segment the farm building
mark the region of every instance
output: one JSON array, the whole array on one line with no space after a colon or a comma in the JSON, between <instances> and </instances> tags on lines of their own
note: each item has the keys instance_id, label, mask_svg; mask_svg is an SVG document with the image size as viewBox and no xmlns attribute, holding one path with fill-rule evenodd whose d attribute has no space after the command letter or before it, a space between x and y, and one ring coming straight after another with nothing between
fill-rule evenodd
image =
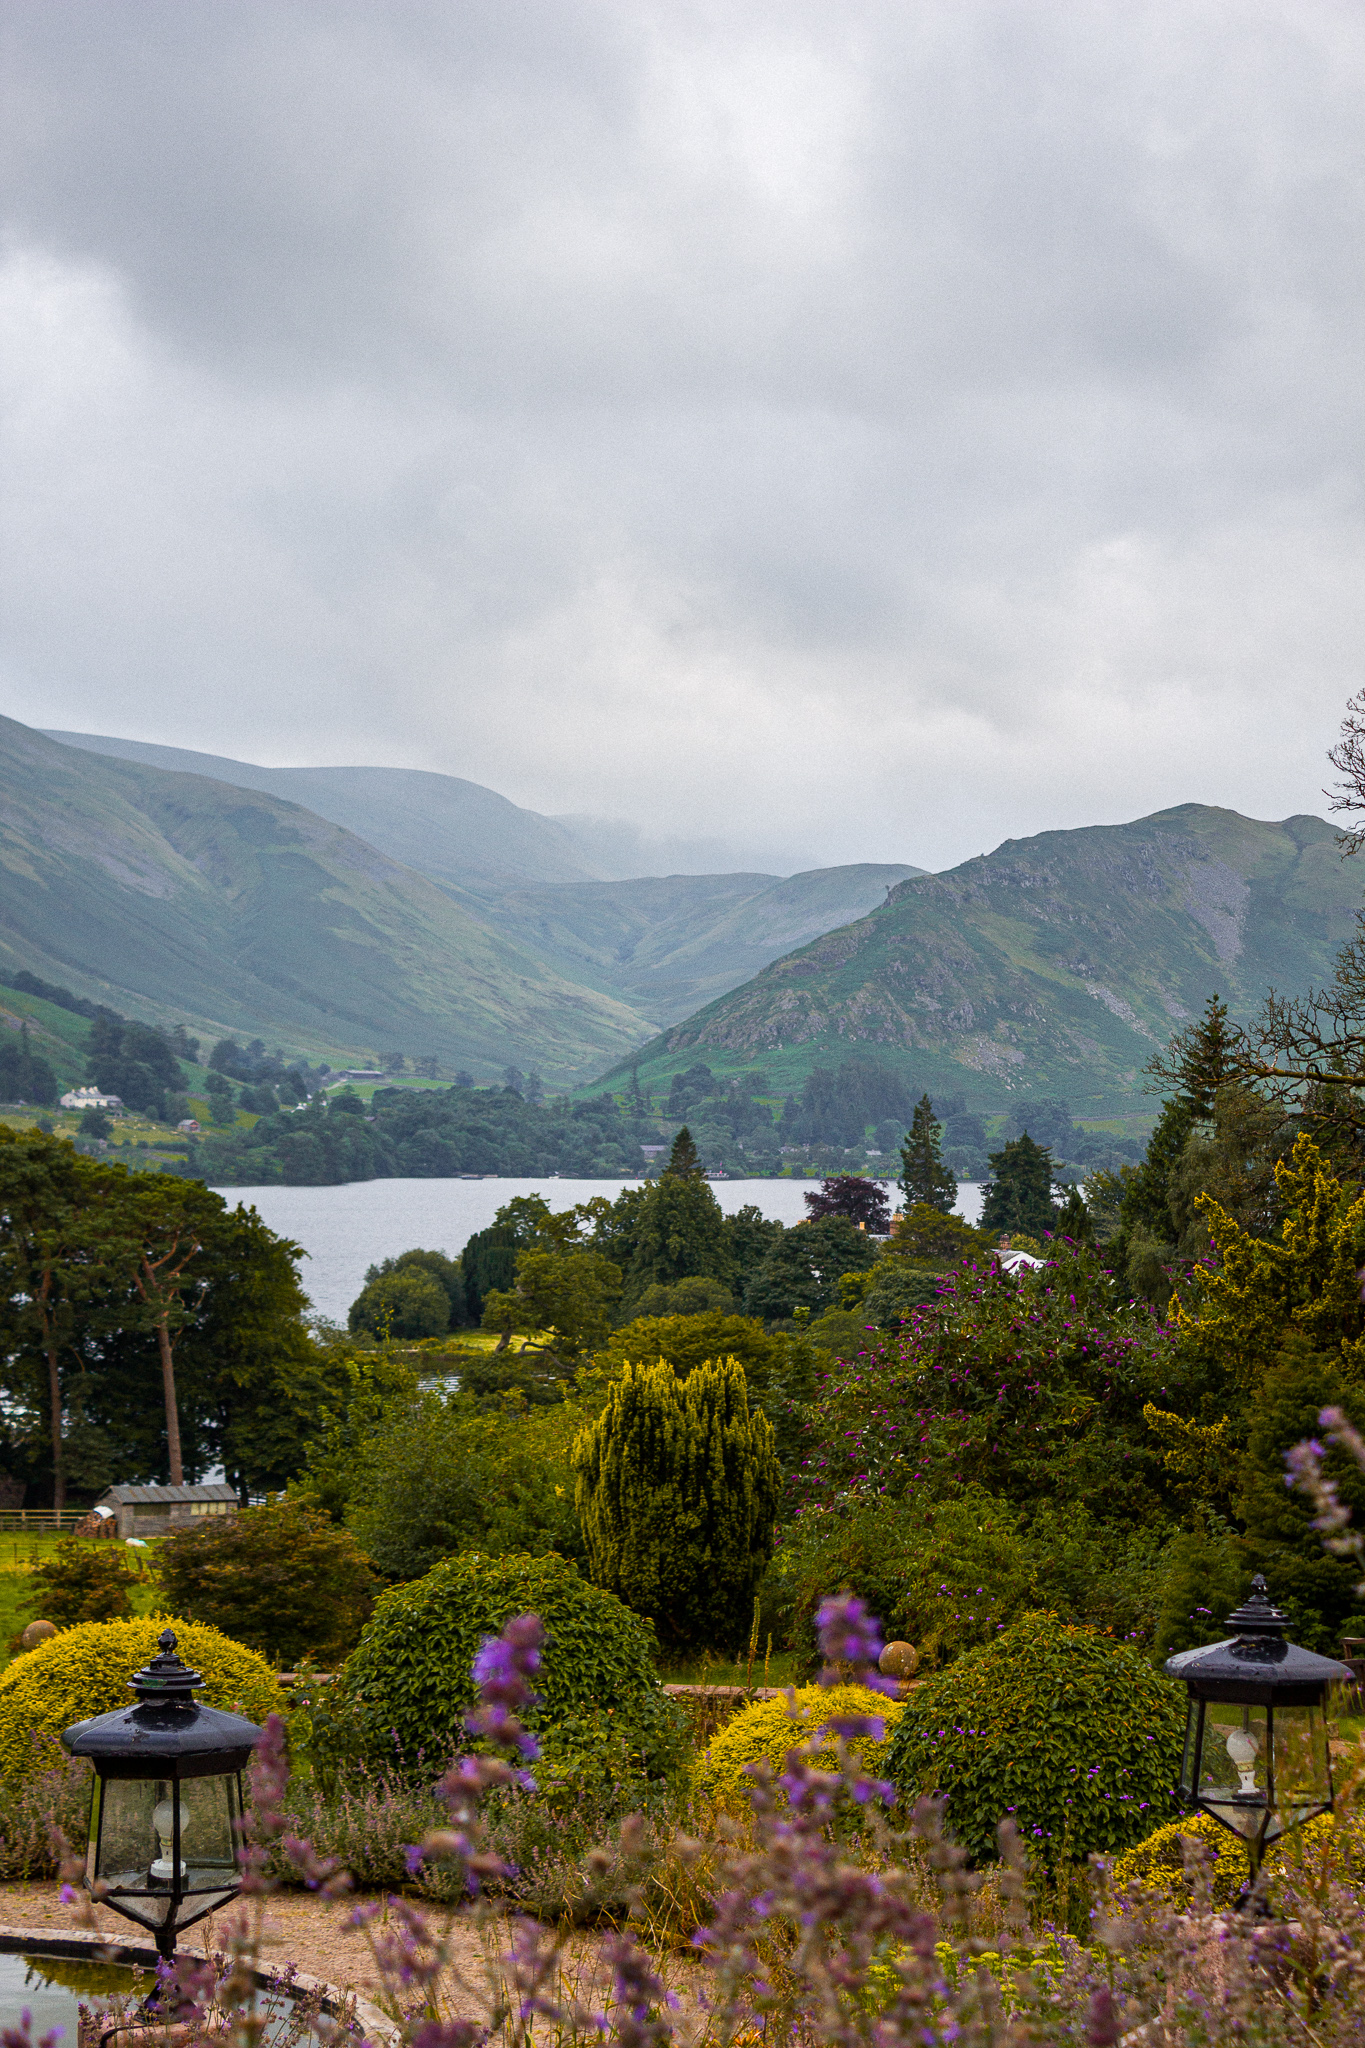
<instances>
[{"instance_id":1,"label":"farm building","mask_svg":"<svg viewBox=\"0 0 1365 2048\"><path fill-rule=\"evenodd\" d=\"M204 1517L236 1513L239 1503L233 1487L223 1482L192 1485L116 1485L107 1489L96 1506L110 1508L116 1518L118 1538L165 1536L175 1529Z\"/></svg>"}]
</instances>

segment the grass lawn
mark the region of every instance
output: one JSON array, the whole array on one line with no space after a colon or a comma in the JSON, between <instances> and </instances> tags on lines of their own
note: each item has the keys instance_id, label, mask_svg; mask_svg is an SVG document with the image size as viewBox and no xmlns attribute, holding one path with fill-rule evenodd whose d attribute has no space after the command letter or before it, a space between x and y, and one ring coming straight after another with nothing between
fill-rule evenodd
<instances>
[{"instance_id":1,"label":"grass lawn","mask_svg":"<svg viewBox=\"0 0 1365 2048\"><path fill-rule=\"evenodd\" d=\"M761 1649L750 1670L747 1660L719 1660L711 1653L703 1652L692 1658L673 1660L661 1665L659 1675L662 1684L782 1686L800 1683L797 1674L798 1658L795 1652L775 1652L766 1664Z\"/></svg>"}]
</instances>

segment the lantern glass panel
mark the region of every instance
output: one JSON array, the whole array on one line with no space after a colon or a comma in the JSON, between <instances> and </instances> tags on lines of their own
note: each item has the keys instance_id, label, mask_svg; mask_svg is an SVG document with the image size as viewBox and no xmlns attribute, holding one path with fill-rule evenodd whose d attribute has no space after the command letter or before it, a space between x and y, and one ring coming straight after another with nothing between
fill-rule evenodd
<instances>
[{"instance_id":1,"label":"lantern glass panel","mask_svg":"<svg viewBox=\"0 0 1365 2048\"><path fill-rule=\"evenodd\" d=\"M1200 1728L1203 1703L1192 1693L1188 1699L1187 1719L1180 1777L1180 1788L1182 1796L1188 1804L1193 1801L1197 1787L1196 1777Z\"/></svg>"},{"instance_id":2,"label":"lantern glass panel","mask_svg":"<svg viewBox=\"0 0 1365 2048\"><path fill-rule=\"evenodd\" d=\"M232 1898L237 1886L238 1781L235 1773L182 1780L179 1784L163 1779L108 1779L96 1790L87 1875L100 1882L122 1910L154 1929L173 1919L184 1925ZM177 1820L179 1845L177 1878L176 1840Z\"/></svg>"},{"instance_id":3,"label":"lantern glass panel","mask_svg":"<svg viewBox=\"0 0 1365 2048\"><path fill-rule=\"evenodd\" d=\"M1198 1801L1234 1832L1249 1840L1262 1838L1270 1803L1267 1765L1270 1760L1266 1707L1241 1706L1205 1701L1204 1733L1200 1759Z\"/></svg>"},{"instance_id":4,"label":"lantern glass panel","mask_svg":"<svg viewBox=\"0 0 1365 2048\"><path fill-rule=\"evenodd\" d=\"M167 1781L152 1779L108 1779L102 1783L100 1821L94 1877L118 1900L121 1909L155 1928L164 1922L172 1904L172 1885L152 1879L151 1865L161 1854L160 1841L152 1818L157 1805L168 1798L171 1788Z\"/></svg>"},{"instance_id":5,"label":"lantern glass panel","mask_svg":"<svg viewBox=\"0 0 1365 2048\"><path fill-rule=\"evenodd\" d=\"M1331 1795L1326 1724L1322 1710L1316 1706L1277 1706L1273 1713L1272 1749L1273 1783L1275 1810L1268 1832L1268 1840L1309 1819L1331 1805Z\"/></svg>"}]
</instances>

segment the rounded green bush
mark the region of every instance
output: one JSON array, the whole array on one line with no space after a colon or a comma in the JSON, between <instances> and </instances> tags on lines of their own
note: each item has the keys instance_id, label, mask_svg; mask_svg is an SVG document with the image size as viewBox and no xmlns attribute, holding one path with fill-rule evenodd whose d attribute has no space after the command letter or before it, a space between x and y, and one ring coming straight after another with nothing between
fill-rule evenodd
<instances>
[{"instance_id":1,"label":"rounded green bush","mask_svg":"<svg viewBox=\"0 0 1365 2048\"><path fill-rule=\"evenodd\" d=\"M176 1631L178 1655L202 1674L205 1684L195 1697L211 1706L238 1712L259 1723L271 1712L287 1713L287 1704L266 1661L211 1626L163 1617L83 1623L62 1631L36 1649L15 1659L0 1676L0 1776L9 1784L19 1784L60 1762L59 1735L69 1725L132 1703L127 1681L157 1654L159 1636L167 1627Z\"/></svg>"},{"instance_id":2,"label":"rounded green bush","mask_svg":"<svg viewBox=\"0 0 1365 2048\"><path fill-rule=\"evenodd\" d=\"M851 1745L864 1769L880 1775L885 1769L888 1740L903 1712L901 1704L858 1684L825 1687L810 1685L776 1699L757 1702L742 1710L713 1738L697 1764L695 1776L696 1790L729 1807L743 1806L752 1783L746 1767L764 1760L780 1773L788 1751L807 1740L834 1715L874 1714L884 1722L888 1738L877 1744L864 1736ZM820 1762L833 1752L833 1738L816 1753Z\"/></svg>"},{"instance_id":3,"label":"rounded green bush","mask_svg":"<svg viewBox=\"0 0 1365 2048\"><path fill-rule=\"evenodd\" d=\"M536 1688L542 1699L524 1718L542 1741L550 1765L557 1756L607 1746L650 1775L662 1769L673 1745L676 1713L656 1680L654 1630L613 1595L581 1578L574 1564L556 1554L487 1556L469 1551L443 1560L423 1576L383 1594L345 1667L329 1711L344 1746L370 1763L433 1777L470 1744L462 1723L477 1699L470 1668L481 1641L520 1613L540 1616L546 1637Z\"/></svg>"},{"instance_id":4,"label":"rounded green bush","mask_svg":"<svg viewBox=\"0 0 1365 2048\"><path fill-rule=\"evenodd\" d=\"M888 1771L907 1805L924 1792L947 1794L947 1827L977 1863L995 1858L997 1824L1011 1817L1028 1849L1047 1867L1084 1860L1093 1852L1117 1852L1140 1840L1173 1815L1184 1723L1184 1695L1134 1651L1088 1629L1064 1624L1054 1614L1027 1613L991 1643L967 1653L912 1692L888 1750Z\"/></svg>"}]
</instances>

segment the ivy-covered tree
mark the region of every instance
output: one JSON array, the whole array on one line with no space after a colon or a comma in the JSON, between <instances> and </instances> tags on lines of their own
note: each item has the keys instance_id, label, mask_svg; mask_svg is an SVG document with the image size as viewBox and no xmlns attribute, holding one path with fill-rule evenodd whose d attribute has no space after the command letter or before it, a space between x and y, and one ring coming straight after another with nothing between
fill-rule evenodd
<instances>
[{"instance_id":1,"label":"ivy-covered tree","mask_svg":"<svg viewBox=\"0 0 1365 2048\"><path fill-rule=\"evenodd\" d=\"M957 1198L957 1180L942 1158L942 1127L935 1115L930 1097L924 1093L915 1108L910 1129L901 1148L902 1172L900 1182L907 1210L923 1203L947 1215L954 1209Z\"/></svg>"},{"instance_id":2,"label":"ivy-covered tree","mask_svg":"<svg viewBox=\"0 0 1365 2048\"><path fill-rule=\"evenodd\" d=\"M744 1638L755 1592L771 1555L781 1479L771 1423L750 1409L743 1366L729 1358L702 1366L680 1381L671 1364L629 1365L610 1391L606 1407L575 1441L576 1498L592 1579L650 1618L665 1642L731 1650Z\"/></svg>"}]
</instances>

